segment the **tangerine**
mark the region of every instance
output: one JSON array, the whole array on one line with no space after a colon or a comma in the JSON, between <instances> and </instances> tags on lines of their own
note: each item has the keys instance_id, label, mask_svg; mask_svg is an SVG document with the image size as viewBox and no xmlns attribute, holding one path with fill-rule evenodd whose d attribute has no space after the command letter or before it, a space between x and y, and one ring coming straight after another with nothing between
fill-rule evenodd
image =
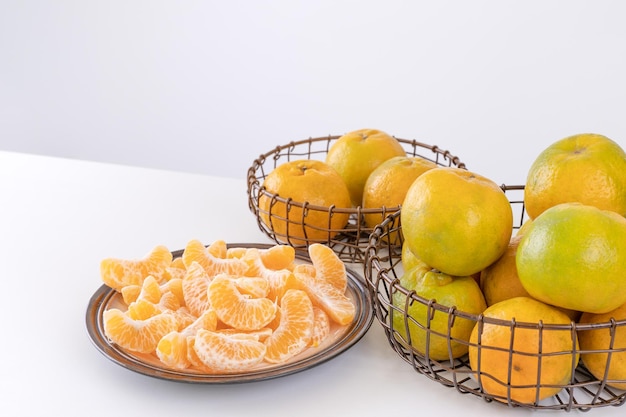
<instances>
[{"instance_id":1,"label":"tangerine","mask_svg":"<svg viewBox=\"0 0 626 417\"><path fill-rule=\"evenodd\" d=\"M518 276L516 264L516 254L517 248L521 239L521 235L517 235L512 237L507 248L501 257L492 264L480 272L480 285L484 295L487 305L489 306L503 300L520 296L526 296L530 297L530 295L523 286Z\"/></svg>"},{"instance_id":2,"label":"tangerine","mask_svg":"<svg viewBox=\"0 0 626 417\"><path fill-rule=\"evenodd\" d=\"M591 330L583 330L578 332L578 336L581 350L581 359L587 369L599 380L605 380L608 386L626 391L626 323L626 303L613 310L604 314L583 313L580 319L580 324L597 324L598 326Z\"/></svg>"},{"instance_id":3,"label":"tangerine","mask_svg":"<svg viewBox=\"0 0 626 417\"><path fill-rule=\"evenodd\" d=\"M626 152L614 140L602 135L585 133L567 137L551 144L539 154L531 166L527 175L524 196L526 210L531 218L536 218L545 210L560 203L575 202L595 206L601 209L614 211L626 217Z\"/></svg>"},{"instance_id":4,"label":"tangerine","mask_svg":"<svg viewBox=\"0 0 626 417\"><path fill-rule=\"evenodd\" d=\"M511 206L502 189L490 179L473 172L455 167L437 167L424 172L413 183L407 192L400 215L403 235L411 251L420 259L429 266L452 276L468 276L479 272L494 262L503 254L507 247L512 234L513 214Z\"/></svg>"},{"instance_id":5,"label":"tangerine","mask_svg":"<svg viewBox=\"0 0 626 417\"><path fill-rule=\"evenodd\" d=\"M373 228L384 220L388 214L397 211L402 204L408 190L416 178L428 170L437 167L436 163L419 156L409 156L405 154L401 156L395 156L383 162L370 173L364 186L362 204L363 209L382 209L382 213L369 214L365 211L363 217L367 227Z\"/></svg>"},{"instance_id":6,"label":"tangerine","mask_svg":"<svg viewBox=\"0 0 626 417\"><path fill-rule=\"evenodd\" d=\"M488 307L483 313L485 320L476 324L470 336L469 357L470 367L474 371L483 391L493 396L496 400L506 402L510 400L523 404L534 404L556 394L572 381L572 374L579 360L577 336L570 329L571 322L568 316L556 308L529 297L515 297L497 303Z\"/></svg>"},{"instance_id":7,"label":"tangerine","mask_svg":"<svg viewBox=\"0 0 626 417\"><path fill-rule=\"evenodd\" d=\"M612 310L626 302L626 281L623 276L626 269L626 219L618 213L579 203L563 203L548 209L534 219L531 227L523 234L516 253L516 266L521 283L532 297L552 305L581 312L604 313Z\"/></svg>"},{"instance_id":8,"label":"tangerine","mask_svg":"<svg viewBox=\"0 0 626 417\"><path fill-rule=\"evenodd\" d=\"M385 161L395 156L405 156L406 152L398 140L392 136L378 129L359 129L345 134L340 137L331 145L324 161L337 171L348 187L351 203L354 207L362 206L364 187L369 176L375 168Z\"/></svg>"},{"instance_id":9,"label":"tangerine","mask_svg":"<svg viewBox=\"0 0 626 417\"><path fill-rule=\"evenodd\" d=\"M349 212L334 211L351 207L350 194L344 181L330 165L318 160L293 160L279 165L267 175L262 186L268 194L260 192L258 204L260 220L275 233L276 238L281 242L296 245L302 245L312 241L329 241L343 230L349 219ZM318 209L308 209L309 205L316 206ZM275 196L289 201L279 201Z\"/></svg>"},{"instance_id":10,"label":"tangerine","mask_svg":"<svg viewBox=\"0 0 626 417\"><path fill-rule=\"evenodd\" d=\"M414 254L405 240L402 245L401 252L401 263L403 271L408 271L418 266L422 266L428 270L431 269L422 261L414 255Z\"/></svg>"},{"instance_id":11,"label":"tangerine","mask_svg":"<svg viewBox=\"0 0 626 417\"><path fill-rule=\"evenodd\" d=\"M473 277L453 277L447 274L420 265L404 273L400 279L400 285L409 291L424 299L424 302L414 300L400 291L395 292L392 297L393 305L399 309L393 311L392 321L394 330L405 344L411 346L420 354L436 360L451 360L465 355L468 350L468 341L474 325L474 321L464 318L456 317L451 321L452 310L446 311L432 307L427 301L431 300L437 304L472 314L481 314L486 307L486 303L478 285Z\"/></svg>"}]
</instances>

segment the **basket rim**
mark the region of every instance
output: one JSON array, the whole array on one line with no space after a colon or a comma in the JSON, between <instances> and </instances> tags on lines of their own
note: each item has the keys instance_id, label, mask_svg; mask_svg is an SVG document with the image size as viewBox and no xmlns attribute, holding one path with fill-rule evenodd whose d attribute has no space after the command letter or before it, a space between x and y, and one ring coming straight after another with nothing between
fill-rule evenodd
<instances>
[{"instance_id":1,"label":"basket rim","mask_svg":"<svg viewBox=\"0 0 626 417\"><path fill-rule=\"evenodd\" d=\"M326 136L312 137L277 146L270 151L263 153L253 161L253 165L249 167L247 175L248 193L252 198L254 203L258 205L259 197L264 196L271 198L274 201L291 205L300 208L334 213L361 214L383 214L396 212L400 209L400 205L389 207L384 206L372 208L366 208L361 206L353 207L348 207L324 206L312 204L307 201L300 201L268 191L256 175L258 168L262 166L268 158L274 156L276 160L282 150L289 149L294 149L298 146L316 142L331 141L339 138L343 135L330 135ZM465 163L461 161L459 157L451 154L450 151L441 149L438 145L430 145L415 139L405 139L392 136L401 143L413 146L415 149L420 147L442 156L445 160L449 161L449 166L462 169L467 169ZM429 160L421 155L414 156Z\"/></svg>"},{"instance_id":2,"label":"basket rim","mask_svg":"<svg viewBox=\"0 0 626 417\"><path fill-rule=\"evenodd\" d=\"M342 135L334 135L323 136L311 137L304 139L292 141L282 145L277 146L271 150L261 154L257 159L259 160L266 159L270 156L288 148L294 148L297 146L309 143L328 141L339 139ZM415 147L419 147L430 150L434 153L440 153L445 158L449 159L452 164L465 166L458 156L452 155L452 153L448 150L441 149L438 145L432 145L413 139L400 138L394 135L390 135L395 139L402 143L411 145Z\"/></svg>"}]
</instances>

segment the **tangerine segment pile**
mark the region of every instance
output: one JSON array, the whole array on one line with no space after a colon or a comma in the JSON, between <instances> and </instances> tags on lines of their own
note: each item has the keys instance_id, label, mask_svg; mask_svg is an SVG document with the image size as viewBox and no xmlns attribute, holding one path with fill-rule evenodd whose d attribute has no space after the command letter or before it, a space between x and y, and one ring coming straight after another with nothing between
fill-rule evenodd
<instances>
[{"instance_id":1,"label":"tangerine segment pile","mask_svg":"<svg viewBox=\"0 0 626 417\"><path fill-rule=\"evenodd\" d=\"M294 248L287 245L277 245L264 249L227 246L223 239L206 246L198 240L189 240L180 258L174 258L163 245L156 246L144 259L105 258L101 264L101 280L120 294L125 308L109 308L103 315L105 333L110 341L129 351L153 356L167 368L208 373L242 372L264 364L284 363L306 350L320 347L333 332L333 326L339 328L353 322L356 312L352 299L346 295L347 279L345 265L331 249L321 244L309 245L310 264L296 262Z\"/></svg>"}]
</instances>

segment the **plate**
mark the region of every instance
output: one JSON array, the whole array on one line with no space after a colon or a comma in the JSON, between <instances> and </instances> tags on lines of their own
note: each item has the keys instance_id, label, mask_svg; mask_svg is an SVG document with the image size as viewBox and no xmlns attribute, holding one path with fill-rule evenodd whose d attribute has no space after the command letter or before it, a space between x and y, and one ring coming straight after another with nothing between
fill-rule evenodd
<instances>
[{"instance_id":1,"label":"plate","mask_svg":"<svg viewBox=\"0 0 626 417\"><path fill-rule=\"evenodd\" d=\"M346 269L348 281L346 293L355 304L356 314L352 323L342 327L333 325L330 335L323 344L315 348L308 348L287 362L280 364L265 363L245 372L222 374L209 374L191 370L174 370L161 364L156 356L139 354L124 349L109 341L104 332L103 312L110 308L125 305L120 294L104 284L91 296L86 312L86 325L89 337L97 349L106 357L121 366L135 372L160 379L192 383L215 384L252 382L280 377L306 370L323 363L341 354L357 343L365 334L373 322L373 310L369 293L362 278L348 267ZM228 247L240 247L265 249L274 245L254 244L229 244ZM311 263L308 257L296 254L297 262ZM182 250L172 252L175 258L182 255Z\"/></svg>"}]
</instances>

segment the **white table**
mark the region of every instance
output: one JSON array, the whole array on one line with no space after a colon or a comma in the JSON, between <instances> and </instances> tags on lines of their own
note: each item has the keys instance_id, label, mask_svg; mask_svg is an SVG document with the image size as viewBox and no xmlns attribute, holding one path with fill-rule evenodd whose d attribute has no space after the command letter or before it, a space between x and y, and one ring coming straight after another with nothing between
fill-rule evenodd
<instances>
[{"instance_id":1,"label":"white table","mask_svg":"<svg viewBox=\"0 0 626 417\"><path fill-rule=\"evenodd\" d=\"M0 152L0 326L2 333L0 344L0 392L2 415L103 415L240 416L431 415L493 416L537 414L530 410L487 403L472 395L462 395L418 374L389 348L381 327L376 321L358 344L332 360L300 373L266 381L225 385L205 385L171 382L142 375L118 366L98 352L88 337L85 324L85 311L91 295L100 287L99 264L103 257L137 258L144 255L157 244L164 244L172 250L181 249L193 237L207 243L221 238L229 242L271 243L259 230L248 207L245 181L6 152ZM625 407L604 407L591 410L589 416L624 416Z\"/></svg>"}]
</instances>

